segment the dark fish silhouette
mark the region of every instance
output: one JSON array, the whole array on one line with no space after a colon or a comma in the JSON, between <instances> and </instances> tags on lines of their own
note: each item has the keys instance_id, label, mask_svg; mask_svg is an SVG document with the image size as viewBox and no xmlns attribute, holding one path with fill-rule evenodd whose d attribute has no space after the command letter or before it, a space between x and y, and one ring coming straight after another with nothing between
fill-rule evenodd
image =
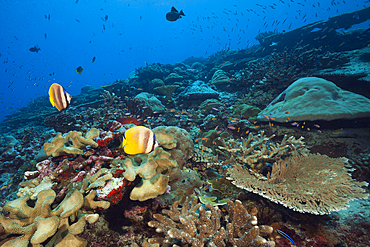
<instances>
[{"instance_id":1,"label":"dark fish silhouette","mask_svg":"<svg viewBox=\"0 0 370 247\"><path fill-rule=\"evenodd\" d=\"M104 18L100 18L104 21L107 21L108 19L108 15L107 14Z\"/></svg>"},{"instance_id":2,"label":"dark fish silhouette","mask_svg":"<svg viewBox=\"0 0 370 247\"><path fill-rule=\"evenodd\" d=\"M83 68L80 66L76 68L76 72L79 74L81 74L83 72Z\"/></svg>"},{"instance_id":3,"label":"dark fish silhouette","mask_svg":"<svg viewBox=\"0 0 370 247\"><path fill-rule=\"evenodd\" d=\"M95 55L92 59L92 63L94 63L96 59Z\"/></svg>"},{"instance_id":4,"label":"dark fish silhouette","mask_svg":"<svg viewBox=\"0 0 370 247\"><path fill-rule=\"evenodd\" d=\"M35 47L31 47L29 50L29 51L38 53L39 50L42 50L37 46L33 46Z\"/></svg>"},{"instance_id":5,"label":"dark fish silhouette","mask_svg":"<svg viewBox=\"0 0 370 247\"><path fill-rule=\"evenodd\" d=\"M174 8L176 7L172 7L171 10L171 12L168 12L166 15L166 19L169 21L175 21L179 19L179 18L183 18L180 16L185 16L185 15L182 10L179 12Z\"/></svg>"}]
</instances>

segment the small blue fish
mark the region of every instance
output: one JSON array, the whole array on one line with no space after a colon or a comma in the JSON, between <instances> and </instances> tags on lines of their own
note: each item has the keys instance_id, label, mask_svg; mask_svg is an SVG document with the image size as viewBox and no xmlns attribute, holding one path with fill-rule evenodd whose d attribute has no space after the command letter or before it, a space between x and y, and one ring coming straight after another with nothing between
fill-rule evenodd
<instances>
[{"instance_id":1,"label":"small blue fish","mask_svg":"<svg viewBox=\"0 0 370 247\"><path fill-rule=\"evenodd\" d=\"M294 245L296 245L294 241L284 232L278 229L275 230L281 235L287 239Z\"/></svg>"}]
</instances>

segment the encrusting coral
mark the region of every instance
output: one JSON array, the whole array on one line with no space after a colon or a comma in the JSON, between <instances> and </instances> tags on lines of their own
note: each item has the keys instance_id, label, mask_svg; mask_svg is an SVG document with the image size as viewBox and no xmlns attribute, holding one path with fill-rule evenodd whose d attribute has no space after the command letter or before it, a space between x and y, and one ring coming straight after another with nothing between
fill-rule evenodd
<instances>
[{"instance_id":1,"label":"encrusting coral","mask_svg":"<svg viewBox=\"0 0 370 247\"><path fill-rule=\"evenodd\" d=\"M156 228L157 233L164 233L166 238L152 238L147 241L152 244L175 244L180 241L184 244L188 244L194 247L209 246L226 246L226 244L231 244L238 247L251 246L262 246L271 247L275 246L275 242L267 240L260 235L266 236L272 234L274 228L265 225L257 226L257 209L255 208L249 213L239 200L233 202L228 200L227 207L228 215L223 216L220 209L208 203L203 206L193 196L191 200L187 197L181 209L178 208L179 202L177 201L173 204L171 210L162 210L162 214L154 214L153 218L157 220L148 222L148 226Z\"/></svg>"},{"instance_id":2,"label":"encrusting coral","mask_svg":"<svg viewBox=\"0 0 370 247\"><path fill-rule=\"evenodd\" d=\"M85 136L86 137L82 136L82 132L70 131L67 135L63 136L62 133L58 132L56 137L53 138L50 142L46 142L43 147L45 153L49 156L57 157L63 155L74 155L83 154L83 150L88 146L95 148L99 145L92 139L99 136L99 130L95 128L91 128L86 134ZM72 145L69 143L72 142Z\"/></svg>"},{"instance_id":3,"label":"encrusting coral","mask_svg":"<svg viewBox=\"0 0 370 247\"><path fill-rule=\"evenodd\" d=\"M348 165L346 158L331 158L325 155L311 154L306 155L295 155L286 159L282 159L273 165L272 170L266 177L249 169L244 169L239 163L228 170L229 175L228 179L233 180L233 184L239 187L258 194L274 202L279 203L296 211L304 213L308 212L321 215L347 208L351 200L367 198L369 196L361 186L368 186L368 182L359 182L351 178L350 172L352 170L345 167Z\"/></svg>"}]
</instances>

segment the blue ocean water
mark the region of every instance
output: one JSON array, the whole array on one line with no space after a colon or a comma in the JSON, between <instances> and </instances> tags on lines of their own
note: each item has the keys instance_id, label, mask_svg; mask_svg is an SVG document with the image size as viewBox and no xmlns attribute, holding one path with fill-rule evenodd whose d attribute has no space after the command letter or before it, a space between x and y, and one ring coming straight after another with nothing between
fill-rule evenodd
<instances>
[{"instance_id":1,"label":"blue ocean water","mask_svg":"<svg viewBox=\"0 0 370 247\"><path fill-rule=\"evenodd\" d=\"M331 16L363 8L369 4L369 0L341 0L325 1L297 0L226 1L215 0L189 1L182 0L172 1L105 1L87 0L35 1L14 0L0 2L0 19L1 27L0 48L0 75L1 81L0 110L0 120L38 96L47 95L48 88L54 81L62 84L72 96L80 93L80 89L86 85L92 85L96 87L113 82L118 79L126 79L131 71L148 63L158 62L162 64L180 62L190 56L207 56L224 49L242 49L259 43L253 38L260 32L272 31L281 32L293 29L318 20L324 20ZM172 6L184 12L186 16L174 22L167 21L165 16ZM41 49L38 53L28 50L36 45ZM80 75L76 73L77 66L82 66L84 70ZM96 60L92 63L94 56Z\"/></svg>"}]
</instances>

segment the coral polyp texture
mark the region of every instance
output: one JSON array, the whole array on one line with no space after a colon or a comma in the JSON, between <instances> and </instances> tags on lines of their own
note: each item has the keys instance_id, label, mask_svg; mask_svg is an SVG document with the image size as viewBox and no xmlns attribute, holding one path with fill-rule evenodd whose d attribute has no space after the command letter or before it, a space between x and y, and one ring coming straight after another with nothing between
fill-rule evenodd
<instances>
[{"instance_id":1,"label":"coral polyp texture","mask_svg":"<svg viewBox=\"0 0 370 247\"><path fill-rule=\"evenodd\" d=\"M322 215L347 208L351 200L368 198L368 195L363 187L367 186L368 182L359 182L351 178L350 173L351 169L347 168L348 164L346 158L331 158L325 155L307 154L309 155L298 155L283 159L274 164L270 173L265 177L248 169L244 169L241 165L236 165L232 168L228 169L229 175L228 179L232 180L233 184L248 191L254 192L275 202L283 205L291 209L304 213L310 213Z\"/></svg>"}]
</instances>

